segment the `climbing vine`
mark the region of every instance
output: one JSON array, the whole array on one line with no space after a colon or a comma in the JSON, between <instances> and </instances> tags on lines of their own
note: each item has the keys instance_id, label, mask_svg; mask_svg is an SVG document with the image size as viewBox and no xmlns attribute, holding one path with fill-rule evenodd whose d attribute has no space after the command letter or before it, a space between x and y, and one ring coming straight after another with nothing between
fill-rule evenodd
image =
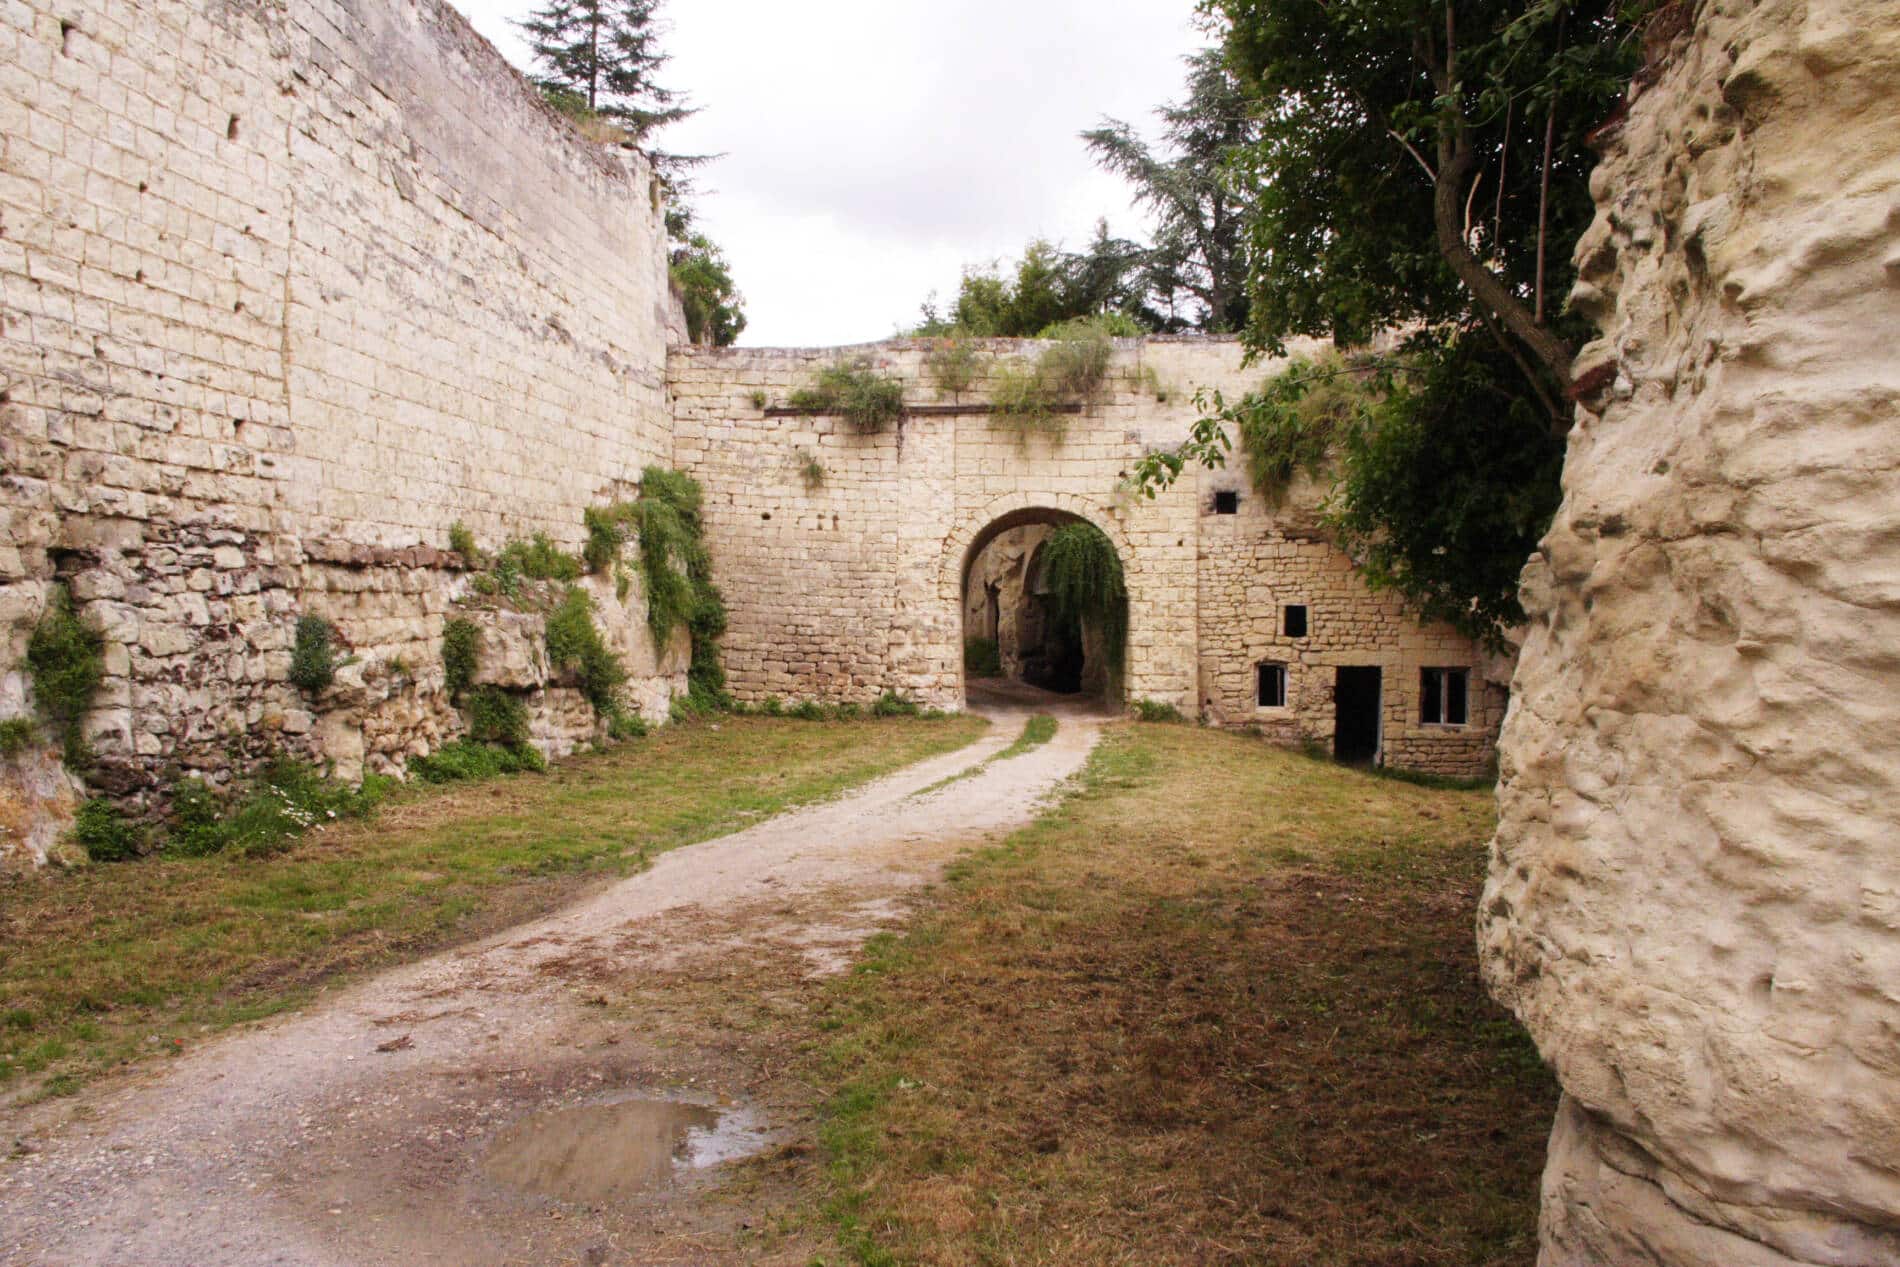
<instances>
[{"instance_id":1,"label":"climbing vine","mask_svg":"<svg viewBox=\"0 0 1900 1267\"><path fill-rule=\"evenodd\" d=\"M1127 597L1122 565L1111 541L1100 529L1083 521L1062 526L1050 535L1042 548L1045 583L1058 620L1093 623L1103 634L1107 661L1117 671L1124 655L1127 627Z\"/></svg>"}]
</instances>

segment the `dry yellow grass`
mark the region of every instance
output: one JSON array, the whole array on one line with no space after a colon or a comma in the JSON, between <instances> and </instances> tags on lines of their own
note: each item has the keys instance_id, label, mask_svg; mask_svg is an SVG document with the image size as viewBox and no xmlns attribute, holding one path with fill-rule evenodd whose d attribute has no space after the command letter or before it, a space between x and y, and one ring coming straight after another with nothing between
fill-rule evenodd
<instances>
[{"instance_id":1,"label":"dry yellow grass","mask_svg":"<svg viewBox=\"0 0 1900 1267\"><path fill-rule=\"evenodd\" d=\"M931 913L907 936L880 941L825 1004L813 1074L835 1088L820 1133L830 1170L824 1203L846 1250L864 1264L1285 1264L1378 1267L1531 1263L1538 1177L1555 1089L1520 1030L1484 996L1475 975L1472 917L1492 811L1489 793L1411 787L1265 747L1246 738L1167 725L1112 730L1077 792L1035 826L959 867Z\"/></svg>"}]
</instances>

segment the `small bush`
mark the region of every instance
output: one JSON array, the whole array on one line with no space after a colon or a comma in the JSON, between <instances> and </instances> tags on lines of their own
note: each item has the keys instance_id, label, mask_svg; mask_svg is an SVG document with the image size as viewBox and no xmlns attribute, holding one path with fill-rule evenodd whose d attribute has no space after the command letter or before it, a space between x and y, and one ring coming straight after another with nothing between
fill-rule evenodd
<instances>
[{"instance_id":1,"label":"small bush","mask_svg":"<svg viewBox=\"0 0 1900 1267\"><path fill-rule=\"evenodd\" d=\"M941 394L955 396L968 389L975 380L979 354L974 344L969 338L953 337L934 339L924 357L926 370Z\"/></svg>"},{"instance_id":2,"label":"small bush","mask_svg":"<svg viewBox=\"0 0 1900 1267\"><path fill-rule=\"evenodd\" d=\"M784 710L782 702L777 696L770 696L765 699L759 708L760 715L771 717L779 717L783 715Z\"/></svg>"},{"instance_id":3,"label":"small bush","mask_svg":"<svg viewBox=\"0 0 1900 1267\"><path fill-rule=\"evenodd\" d=\"M796 719L808 721L826 721L829 715L825 707L816 701L806 700L799 702L786 710L785 715Z\"/></svg>"},{"instance_id":4,"label":"small bush","mask_svg":"<svg viewBox=\"0 0 1900 1267\"><path fill-rule=\"evenodd\" d=\"M81 768L90 763L80 726L104 678L104 635L97 627L77 616L67 587L59 585L52 588L48 604L29 641L26 662L39 712L61 739L68 764Z\"/></svg>"},{"instance_id":5,"label":"small bush","mask_svg":"<svg viewBox=\"0 0 1900 1267\"><path fill-rule=\"evenodd\" d=\"M589 507L584 510L583 517L587 538L583 548L583 559L589 572L601 574L617 562L623 545L630 534L631 504L622 502L602 507Z\"/></svg>"},{"instance_id":6,"label":"small bush","mask_svg":"<svg viewBox=\"0 0 1900 1267\"><path fill-rule=\"evenodd\" d=\"M768 407L769 398L766 392L762 390L753 390L747 397L754 408L763 411Z\"/></svg>"},{"instance_id":7,"label":"small bush","mask_svg":"<svg viewBox=\"0 0 1900 1267\"><path fill-rule=\"evenodd\" d=\"M646 722L636 714L618 710L608 721L608 738L618 742L643 738L650 732Z\"/></svg>"},{"instance_id":8,"label":"small bush","mask_svg":"<svg viewBox=\"0 0 1900 1267\"><path fill-rule=\"evenodd\" d=\"M479 630L473 622L464 618L451 618L444 626L442 650L446 686L452 698L457 697L471 685L478 665L479 647Z\"/></svg>"},{"instance_id":9,"label":"small bush","mask_svg":"<svg viewBox=\"0 0 1900 1267\"><path fill-rule=\"evenodd\" d=\"M920 715L922 711L920 704L893 691L886 691L871 706L871 715L881 718L900 716L915 717Z\"/></svg>"},{"instance_id":10,"label":"small bush","mask_svg":"<svg viewBox=\"0 0 1900 1267\"><path fill-rule=\"evenodd\" d=\"M850 721L859 719L863 713L863 706L855 702L844 702L833 706L832 713L837 720Z\"/></svg>"},{"instance_id":11,"label":"small bush","mask_svg":"<svg viewBox=\"0 0 1900 1267\"><path fill-rule=\"evenodd\" d=\"M533 747L508 748L466 741L456 741L444 745L429 755L410 759L406 767L411 775L433 784L482 779L508 774L545 769L545 762Z\"/></svg>"},{"instance_id":12,"label":"small bush","mask_svg":"<svg viewBox=\"0 0 1900 1267\"><path fill-rule=\"evenodd\" d=\"M358 788L335 781L310 762L282 755L261 768L241 795L228 805L198 779L185 779L173 788L167 852L196 857L227 852L263 857L284 850L309 828L340 819L368 817L387 793L390 780L369 775Z\"/></svg>"},{"instance_id":13,"label":"small bush","mask_svg":"<svg viewBox=\"0 0 1900 1267\"><path fill-rule=\"evenodd\" d=\"M517 593L519 579L566 581L578 580L584 572L582 558L558 548L544 532L537 532L525 541L519 539L510 541L496 554L493 571L504 591L512 598L518 595L511 591L508 578L512 579Z\"/></svg>"},{"instance_id":14,"label":"small bush","mask_svg":"<svg viewBox=\"0 0 1900 1267\"><path fill-rule=\"evenodd\" d=\"M457 521L450 526L448 537L451 550L461 555L465 565L471 568L481 567L484 559L472 533L461 521Z\"/></svg>"},{"instance_id":15,"label":"small bush","mask_svg":"<svg viewBox=\"0 0 1900 1267\"><path fill-rule=\"evenodd\" d=\"M495 744L510 748L524 748L529 746L530 732L528 713L520 700L498 687L488 686L472 692L467 703L469 736L477 743Z\"/></svg>"},{"instance_id":16,"label":"small bush","mask_svg":"<svg viewBox=\"0 0 1900 1267\"><path fill-rule=\"evenodd\" d=\"M589 594L578 586L571 586L560 604L547 618L546 637L550 660L556 668L578 670L580 687L600 716L607 717L618 711L618 690L627 678L625 668L607 645L593 620L593 602Z\"/></svg>"},{"instance_id":17,"label":"small bush","mask_svg":"<svg viewBox=\"0 0 1900 1267\"><path fill-rule=\"evenodd\" d=\"M824 487L828 471L820 459L808 450L800 449L797 455L797 463L800 477L807 492L816 492Z\"/></svg>"},{"instance_id":18,"label":"small bush","mask_svg":"<svg viewBox=\"0 0 1900 1267\"><path fill-rule=\"evenodd\" d=\"M32 747L37 740L38 728L30 718L16 717L0 721L0 754L9 757L16 756Z\"/></svg>"},{"instance_id":19,"label":"small bush","mask_svg":"<svg viewBox=\"0 0 1900 1267\"><path fill-rule=\"evenodd\" d=\"M964 651L964 664L967 674L978 677L999 677L1003 670L998 643L995 639L978 637L966 640Z\"/></svg>"},{"instance_id":20,"label":"small bush","mask_svg":"<svg viewBox=\"0 0 1900 1267\"><path fill-rule=\"evenodd\" d=\"M297 621L288 679L291 683L307 693L314 694L329 686L334 681L336 665L333 626L322 617L307 615Z\"/></svg>"},{"instance_id":21,"label":"small bush","mask_svg":"<svg viewBox=\"0 0 1900 1267\"><path fill-rule=\"evenodd\" d=\"M1138 699L1133 702L1133 710L1138 720L1153 723L1184 723L1186 719L1179 709L1172 704L1150 699Z\"/></svg>"},{"instance_id":22,"label":"small bush","mask_svg":"<svg viewBox=\"0 0 1900 1267\"><path fill-rule=\"evenodd\" d=\"M788 399L792 407L840 416L861 433L881 430L904 413L903 385L900 379L877 373L866 360L853 363L834 365L822 370L813 386L793 392Z\"/></svg>"},{"instance_id":23,"label":"small bush","mask_svg":"<svg viewBox=\"0 0 1900 1267\"><path fill-rule=\"evenodd\" d=\"M116 805L101 798L86 800L78 807L71 834L74 841L82 847L90 859L101 862L127 860L139 855L144 836L136 825L128 821Z\"/></svg>"}]
</instances>

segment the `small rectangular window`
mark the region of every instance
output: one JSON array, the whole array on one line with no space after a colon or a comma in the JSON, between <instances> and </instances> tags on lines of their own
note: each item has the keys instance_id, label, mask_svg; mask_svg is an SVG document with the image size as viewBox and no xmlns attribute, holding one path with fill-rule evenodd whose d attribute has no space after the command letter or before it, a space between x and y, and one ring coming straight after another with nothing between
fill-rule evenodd
<instances>
[{"instance_id":1,"label":"small rectangular window","mask_svg":"<svg viewBox=\"0 0 1900 1267\"><path fill-rule=\"evenodd\" d=\"M1286 605L1283 610L1283 632L1287 638L1305 638L1308 633L1308 609L1306 605Z\"/></svg>"},{"instance_id":2,"label":"small rectangular window","mask_svg":"<svg viewBox=\"0 0 1900 1267\"><path fill-rule=\"evenodd\" d=\"M1214 496L1214 510L1217 515L1233 515L1238 513L1238 493L1234 491L1217 491Z\"/></svg>"},{"instance_id":3,"label":"small rectangular window","mask_svg":"<svg viewBox=\"0 0 1900 1267\"><path fill-rule=\"evenodd\" d=\"M1280 663L1262 663L1257 666L1257 706L1263 708L1277 708L1286 706L1287 666Z\"/></svg>"},{"instance_id":4,"label":"small rectangular window","mask_svg":"<svg viewBox=\"0 0 1900 1267\"><path fill-rule=\"evenodd\" d=\"M1421 670L1421 722L1428 724L1465 725L1468 719L1468 670L1461 668L1426 668Z\"/></svg>"}]
</instances>

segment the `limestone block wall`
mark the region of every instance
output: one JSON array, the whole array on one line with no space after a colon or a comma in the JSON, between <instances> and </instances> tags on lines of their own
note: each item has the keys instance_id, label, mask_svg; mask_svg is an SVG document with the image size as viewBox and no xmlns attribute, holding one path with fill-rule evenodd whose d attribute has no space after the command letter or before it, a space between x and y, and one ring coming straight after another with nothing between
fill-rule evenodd
<instances>
[{"instance_id":1,"label":"limestone block wall","mask_svg":"<svg viewBox=\"0 0 1900 1267\"><path fill-rule=\"evenodd\" d=\"M1478 930L1489 987L1525 1021L1565 1088L1544 1182L1543 1260L1546 1265L1900 1264L1900 744L1900 357L1900 7L1883 0L1707 0L1645 73L1592 181L1599 215L1576 250L1583 274L1571 301L1597 318L1602 334L1581 356L1582 381L1603 385L1580 409L1566 462L1564 503L1523 584L1532 618L1502 739L1501 815Z\"/></svg>"},{"instance_id":2,"label":"limestone block wall","mask_svg":"<svg viewBox=\"0 0 1900 1267\"><path fill-rule=\"evenodd\" d=\"M585 505L629 488L643 465L671 455L663 377L667 287L657 193L639 156L583 143L442 0L303 0L291 6L178 0L15 0L0 7L0 716L28 710L19 657L57 577L107 634L109 681L88 729L99 759L88 781L107 790L136 790L175 768L218 774L252 748L342 746L386 767L459 725L440 697L439 632L461 561L440 551L450 522L462 520L489 544L536 529L572 543ZM331 618L372 687L308 701L284 683L291 627L306 611ZM25 846L4 838L0 858Z\"/></svg>"},{"instance_id":3,"label":"limestone block wall","mask_svg":"<svg viewBox=\"0 0 1900 1267\"><path fill-rule=\"evenodd\" d=\"M1505 701L1502 687L1482 680L1480 651L1448 627L1420 627L1393 599L1368 593L1345 556L1315 530L1311 488L1293 508L1269 511L1236 469L1189 475L1151 502L1126 493L1123 478L1143 453L1181 443L1197 413L1191 398L1198 387L1239 395L1275 369L1271 362L1244 367L1237 342L1199 339L1119 340L1104 391L1085 413L1069 417L1062 438L1022 437L977 407L989 398L987 375L954 399L937 390L928 363L930 342L905 340L842 350L675 349L670 364L679 465L702 479L708 494L709 542L733 618L722 652L737 697L862 701L890 688L942 707L961 706L966 566L990 540L1050 514L1084 518L1103 528L1120 552L1130 594L1126 698L1158 700L1225 725L1258 726L1278 741L1332 740L1331 665L1376 663L1386 669L1384 760L1462 777L1486 770ZM903 380L913 415L882 433L863 436L839 419L784 413L789 395L835 361L862 361ZM1471 668L1471 720L1461 728L1419 724L1418 669L1425 666ZM1293 707L1264 713L1254 707L1254 666L1281 652L1293 667ZM1294 647L1279 639L1279 603L1310 603L1315 632ZM998 340L979 345L984 366L1036 356L1039 343ZM1214 515L1215 491L1239 490L1242 514ZM809 488L803 471L812 458L823 467L822 484Z\"/></svg>"},{"instance_id":4,"label":"limestone block wall","mask_svg":"<svg viewBox=\"0 0 1900 1267\"><path fill-rule=\"evenodd\" d=\"M925 364L929 341L901 340L854 349L674 349L671 365L677 464L702 480L708 495L708 542L733 616L723 652L734 695L752 702L772 696L861 702L889 689L947 709L962 706L963 578L967 560L996 532L1040 511L1089 521L1104 529L1120 553L1131 598L1126 694L1193 708L1196 675L1195 492L1186 483L1152 501L1137 501L1119 487L1131 463L1151 447L1175 444L1186 435L1194 386L1236 387L1259 376L1241 369L1237 343L1205 340L1119 340L1104 391L1086 413L1068 417L1062 438L1021 437L986 414L952 409L986 401L989 378L981 377L956 400L938 390ZM928 408L879 434L860 435L841 419L773 413L829 363L862 360L905 381L907 403ZM981 345L983 366L1034 357L1042 345L998 339ZM808 455L824 466L823 486L808 489L801 472Z\"/></svg>"},{"instance_id":5,"label":"limestone block wall","mask_svg":"<svg viewBox=\"0 0 1900 1267\"><path fill-rule=\"evenodd\" d=\"M1441 622L1421 623L1394 595L1369 592L1347 556L1320 531L1315 510L1326 489L1301 480L1276 507L1248 484L1242 467L1201 476L1198 563L1202 715L1218 725L1255 727L1282 743L1332 746L1335 726L1334 673L1338 666L1377 666L1381 669L1380 758L1384 764L1460 778L1478 777L1489 769L1509 692L1485 673L1487 656L1470 639ZM1458 667L1468 673L1467 721L1456 726L1422 721L1421 670ZM1285 707L1259 707L1255 672L1261 663L1282 664L1287 672ZM1307 632L1301 637L1287 637L1282 613L1288 604L1307 607ZM1215 495L1228 492L1238 500L1236 514L1216 514Z\"/></svg>"}]
</instances>

